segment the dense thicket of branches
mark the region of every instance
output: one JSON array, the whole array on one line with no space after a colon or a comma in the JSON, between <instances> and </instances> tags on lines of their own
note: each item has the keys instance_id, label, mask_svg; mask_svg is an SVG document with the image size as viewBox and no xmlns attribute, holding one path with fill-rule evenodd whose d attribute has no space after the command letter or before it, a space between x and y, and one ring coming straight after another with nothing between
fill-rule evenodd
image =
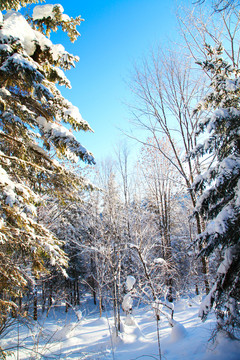
<instances>
[{"instance_id":1,"label":"dense thicket of branches","mask_svg":"<svg viewBox=\"0 0 240 360\"><path fill-rule=\"evenodd\" d=\"M240 191L239 98L240 86L239 73L240 46L237 41L240 19L236 11L237 1L213 1L215 11L210 22L194 11L185 16L178 17L186 47L179 57L176 50L151 52L134 71L130 86L136 98L131 107L134 125L144 130L145 138L135 139L143 145L133 163L126 147L122 146L117 150L115 159L108 159L90 172L95 189L69 164L79 160L94 165L94 158L79 142L69 129L91 131L90 127L73 105L61 95L58 85L71 86L63 71L70 69L79 59L53 43L46 37L61 27L73 42L79 34L76 28L82 20L79 16L75 19L64 16L61 5L36 8L27 20L18 12L5 13L0 29L0 255L0 335L3 335L9 321L20 315L37 320L40 311L45 312L57 304L77 309L83 296L90 291L102 317L103 308L110 307L114 310L116 336L121 331L120 318L122 311L132 311L126 304L126 295L141 302L168 304L184 293L208 293L199 313L204 320L213 307L217 313L218 329L225 330L233 337L239 337L239 222ZM5 1L0 4L1 11L36 2L30 1ZM130 274L135 285L129 290L125 283ZM207 39L211 45L203 47ZM196 59L201 70L196 70ZM16 24L24 31L19 32Z\"/></svg>"}]
</instances>

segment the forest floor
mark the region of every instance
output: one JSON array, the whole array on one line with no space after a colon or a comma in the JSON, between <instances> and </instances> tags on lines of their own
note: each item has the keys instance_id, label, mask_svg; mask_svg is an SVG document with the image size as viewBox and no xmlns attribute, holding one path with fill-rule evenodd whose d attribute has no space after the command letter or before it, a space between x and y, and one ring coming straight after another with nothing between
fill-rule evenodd
<instances>
[{"instance_id":1,"label":"forest floor","mask_svg":"<svg viewBox=\"0 0 240 360\"><path fill-rule=\"evenodd\" d=\"M170 360L240 360L240 343L230 340L219 334L214 344L209 340L215 325L215 320L213 315L204 323L197 317L200 303L200 297L177 300L175 307L174 317L176 324L173 328L169 327L168 320L162 317L159 323L161 358L159 352L156 322L153 310L149 305L135 307L130 318L123 315L121 319L121 330L118 337L114 336L113 325L113 317L111 312L104 312L100 319L96 308L89 299L82 303L78 312L71 310L66 314L63 307L54 307L47 316L42 316L38 323L28 326L21 324L17 324L12 328L1 342L2 348L7 348L13 352L8 355L7 359L27 360L44 359L49 360L53 359L110 360L149 360L153 359Z\"/></svg>"}]
</instances>

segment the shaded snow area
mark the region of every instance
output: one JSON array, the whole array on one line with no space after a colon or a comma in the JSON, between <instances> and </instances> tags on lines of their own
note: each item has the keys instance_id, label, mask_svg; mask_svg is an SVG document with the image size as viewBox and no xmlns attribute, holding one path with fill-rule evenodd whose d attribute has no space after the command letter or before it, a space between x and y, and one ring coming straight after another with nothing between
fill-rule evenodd
<instances>
[{"instance_id":1,"label":"shaded snow area","mask_svg":"<svg viewBox=\"0 0 240 360\"><path fill-rule=\"evenodd\" d=\"M64 307L57 307L51 310L47 319L44 315L38 323L27 328L23 325L16 325L2 341L0 345L4 348L15 348L7 358L24 360L43 359L57 359L132 360L141 359L145 360L160 359L158 347L156 322L151 306L143 306L133 309L133 313L126 316L122 315L121 331L119 337L116 337L113 328L114 321L111 312L104 312L100 319L97 310L89 301L84 301L76 313L72 309L67 315L64 311ZM203 324L198 317L200 303L198 297L191 299L182 299L175 303L174 328L170 328L166 319L162 318L159 323L161 356L161 360L240 360L240 346L239 342L232 341L220 334L217 337L215 344L209 341L215 322L213 315Z\"/></svg>"}]
</instances>

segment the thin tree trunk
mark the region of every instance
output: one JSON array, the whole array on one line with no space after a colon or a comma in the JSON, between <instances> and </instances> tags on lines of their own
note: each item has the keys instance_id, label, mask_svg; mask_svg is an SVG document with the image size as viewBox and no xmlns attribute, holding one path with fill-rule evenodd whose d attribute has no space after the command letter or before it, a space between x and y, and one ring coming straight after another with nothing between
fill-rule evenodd
<instances>
[{"instance_id":1,"label":"thin tree trunk","mask_svg":"<svg viewBox=\"0 0 240 360\"><path fill-rule=\"evenodd\" d=\"M79 305L80 305L80 301L79 286L79 282L77 278L76 288L77 294L76 304Z\"/></svg>"},{"instance_id":2,"label":"thin tree trunk","mask_svg":"<svg viewBox=\"0 0 240 360\"><path fill-rule=\"evenodd\" d=\"M42 313L43 313L45 312L46 298L45 284L43 280L42 283Z\"/></svg>"},{"instance_id":3,"label":"thin tree trunk","mask_svg":"<svg viewBox=\"0 0 240 360\"><path fill-rule=\"evenodd\" d=\"M48 314L49 312L49 311L52 305L52 286L51 284L49 288L48 303Z\"/></svg>"},{"instance_id":4,"label":"thin tree trunk","mask_svg":"<svg viewBox=\"0 0 240 360\"><path fill-rule=\"evenodd\" d=\"M118 332L117 315L117 286L115 276L114 277L114 290L113 299L114 315L114 322L116 334L116 337L118 337Z\"/></svg>"},{"instance_id":5,"label":"thin tree trunk","mask_svg":"<svg viewBox=\"0 0 240 360\"><path fill-rule=\"evenodd\" d=\"M37 299L38 301L37 296L37 290L35 286L34 290L34 294L33 305L33 318L36 322L38 320L38 316L37 307L38 303Z\"/></svg>"},{"instance_id":6,"label":"thin tree trunk","mask_svg":"<svg viewBox=\"0 0 240 360\"><path fill-rule=\"evenodd\" d=\"M101 319L102 316L102 295L100 292L99 297L99 315Z\"/></svg>"}]
</instances>

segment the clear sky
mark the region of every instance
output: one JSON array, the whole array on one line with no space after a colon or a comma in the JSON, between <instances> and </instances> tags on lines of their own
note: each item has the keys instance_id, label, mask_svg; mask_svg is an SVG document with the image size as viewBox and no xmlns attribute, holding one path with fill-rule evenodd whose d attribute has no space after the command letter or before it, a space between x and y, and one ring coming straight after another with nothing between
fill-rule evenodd
<instances>
[{"instance_id":1,"label":"clear sky","mask_svg":"<svg viewBox=\"0 0 240 360\"><path fill-rule=\"evenodd\" d=\"M61 88L63 95L78 107L84 119L88 121L95 133L86 135L80 133L77 138L87 149L93 153L97 161L112 154L114 145L118 143L122 137L121 133L118 128L129 129L128 121L130 114L124 102L129 100L130 94L126 82L129 78L134 63L147 54L150 49L160 44L166 46L168 42L176 36L175 0L63 0L55 1L47 0L46 3L61 3L64 8L64 13L73 16L81 15L85 20L78 29L82 36L72 45L66 35L51 38L54 43L61 42L65 46L66 50L80 57L75 69L68 71L66 75L70 79L72 86L71 90Z\"/></svg>"}]
</instances>

